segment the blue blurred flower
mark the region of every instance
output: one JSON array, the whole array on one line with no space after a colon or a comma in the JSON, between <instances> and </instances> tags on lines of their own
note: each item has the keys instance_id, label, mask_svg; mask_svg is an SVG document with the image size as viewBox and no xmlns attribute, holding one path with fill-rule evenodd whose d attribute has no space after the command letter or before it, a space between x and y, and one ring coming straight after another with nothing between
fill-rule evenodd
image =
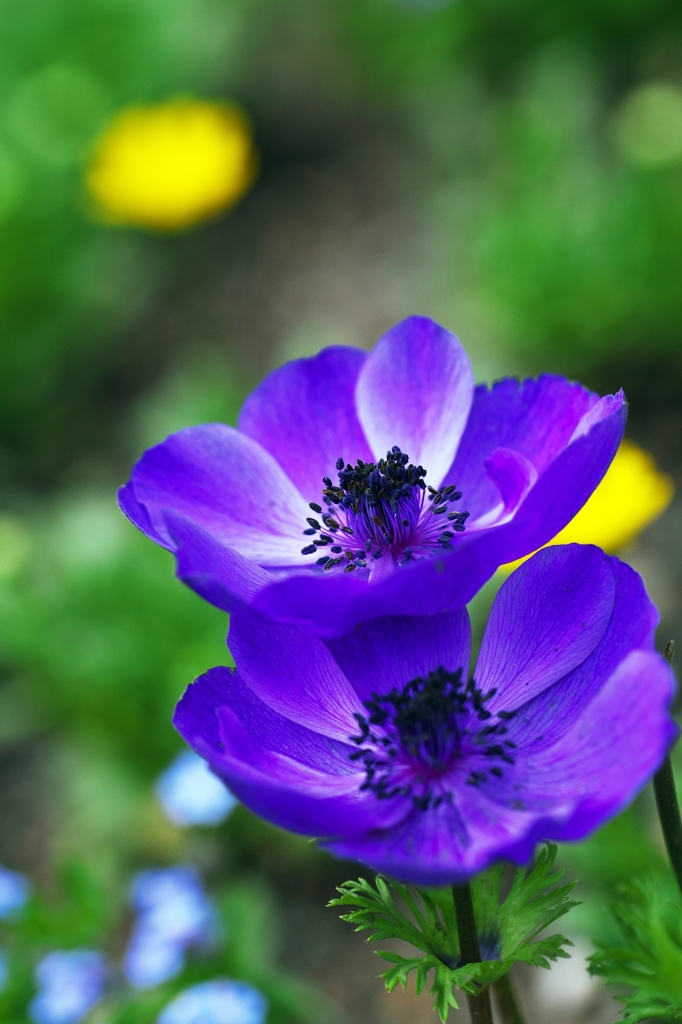
<instances>
[{"instance_id":1,"label":"blue blurred flower","mask_svg":"<svg viewBox=\"0 0 682 1024\"><path fill-rule=\"evenodd\" d=\"M81 949L69 951L57 951L47 954L37 965L34 975L39 992L29 1005L29 1015L36 1024L76 1024L102 998L107 972L103 954L95 950Z\"/></svg>"},{"instance_id":2,"label":"blue blurred flower","mask_svg":"<svg viewBox=\"0 0 682 1024\"><path fill-rule=\"evenodd\" d=\"M195 985L176 996L165 1008L157 1019L157 1024L263 1024L267 1010L267 1002L262 994L245 983L223 979L217 979Z\"/></svg>"},{"instance_id":3,"label":"blue blurred flower","mask_svg":"<svg viewBox=\"0 0 682 1024\"><path fill-rule=\"evenodd\" d=\"M198 873L191 867L182 866L170 869L142 871L133 881L132 902L138 914L124 958L124 974L132 986L139 988L149 988L161 983L178 974L183 969L185 952L190 947L207 949L215 942L218 930L216 913L212 904L205 894Z\"/></svg>"},{"instance_id":4,"label":"blue blurred flower","mask_svg":"<svg viewBox=\"0 0 682 1024\"><path fill-rule=\"evenodd\" d=\"M155 791L167 817L176 825L182 827L194 825L217 825L227 817L238 802L226 787L210 770L206 761L190 750L184 750L172 763L157 781Z\"/></svg>"},{"instance_id":5,"label":"blue blurred flower","mask_svg":"<svg viewBox=\"0 0 682 1024\"><path fill-rule=\"evenodd\" d=\"M0 865L0 919L6 919L12 916L22 908L28 899L30 888L30 881L23 875L9 870Z\"/></svg>"},{"instance_id":6,"label":"blue blurred flower","mask_svg":"<svg viewBox=\"0 0 682 1024\"><path fill-rule=\"evenodd\" d=\"M6 988L9 972L9 967L6 953L0 949L0 993Z\"/></svg>"}]
</instances>

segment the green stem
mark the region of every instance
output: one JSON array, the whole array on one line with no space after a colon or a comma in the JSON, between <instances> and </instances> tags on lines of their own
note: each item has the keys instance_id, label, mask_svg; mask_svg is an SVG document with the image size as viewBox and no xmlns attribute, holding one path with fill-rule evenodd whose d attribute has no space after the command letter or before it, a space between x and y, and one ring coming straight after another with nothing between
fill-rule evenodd
<instances>
[{"instance_id":1,"label":"green stem","mask_svg":"<svg viewBox=\"0 0 682 1024\"><path fill-rule=\"evenodd\" d=\"M673 771L670 756L667 755L661 767L654 777L653 784L659 818L669 859L679 887L682 893L682 820L676 791ZM675 646L673 641L669 641L664 651L664 656L670 665L672 664Z\"/></svg>"},{"instance_id":2,"label":"green stem","mask_svg":"<svg viewBox=\"0 0 682 1024\"><path fill-rule=\"evenodd\" d=\"M453 897L459 937L461 964L478 963L482 961L476 925L470 886L468 882L452 886ZM466 993L471 1021L471 1024L493 1024L492 1011L488 988L476 995Z\"/></svg>"},{"instance_id":3,"label":"green stem","mask_svg":"<svg viewBox=\"0 0 682 1024\"><path fill-rule=\"evenodd\" d=\"M513 985L511 979L510 974L508 972L491 985L497 1006L501 1016L502 1024L524 1024L523 1018Z\"/></svg>"}]
</instances>

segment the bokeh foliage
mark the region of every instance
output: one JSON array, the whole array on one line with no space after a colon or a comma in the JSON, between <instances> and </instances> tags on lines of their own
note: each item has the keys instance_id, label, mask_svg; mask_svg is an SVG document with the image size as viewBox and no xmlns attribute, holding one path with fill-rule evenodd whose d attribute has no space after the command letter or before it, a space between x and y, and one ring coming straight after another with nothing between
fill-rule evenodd
<instances>
[{"instance_id":1,"label":"bokeh foliage","mask_svg":"<svg viewBox=\"0 0 682 1024\"><path fill-rule=\"evenodd\" d=\"M124 333L139 321L163 282L172 255L142 236L103 228L90 214L81 180L83 164L105 121L124 105L180 93L222 93L239 35L239 5L228 0L142 0L8 0L0 6L0 274L0 377L3 383L0 410L0 443L7 473L20 479L49 479L68 462L68 449L83 450L83 432L91 435L108 396L104 376L121 361L115 351Z\"/></svg>"},{"instance_id":2,"label":"bokeh foliage","mask_svg":"<svg viewBox=\"0 0 682 1024\"><path fill-rule=\"evenodd\" d=\"M142 448L181 426L216 418L232 423L248 383L266 368L232 346L229 315L207 325L174 316L179 294L198 293L229 222L166 238L100 223L88 203L81 176L94 140L112 115L128 104L181 94L231 98L243 104L255 122L263 173L254 195L264 197L281 165L342 164L358 139L391 138L391 187L425 234L429 308L483 354L492 369L555 370L616 386L665 368L643 399L680 405L682 312L682 143L664 160L641 160L656 125L633 119L632 97L647 83L661 82L682 98L682 9L672 0L462 0L438 5L412 0L250 0L2 0L0 18L0 755L35 745L47 751L46 791L52 814L38 856L18 832L2 845L61 894L60 862L75 855L95 877L93 901L77 903L70 932L63 920L26 944L95 942L122 927L120 906L129 872L140 864L204 858L218 885L254 884L257 871L294 888L330 882L325 859L238 812L217 838L184 837L161 820L149 786L180 745L169 723L172 706L193 675L226 659L226 618L175 582L170 558L135 533L114 508L114 489ZM582 877L584 905L574 918L603 942L615 941L601 907L616 881L665 866L651 834L652 810L645 800L566 858ZM221 339L218 354L202 345L204 336ZM152 1019L149 1006L126 1019Z\"/></svg>"},{"instance_id":3,"label":"bokeh foliage","mask_svg":"<svg viewBox=\"0 0 682 1024\"><path fill-rule=\"evenodd\" d=\"M461 292L454 309L474 333L490 336L531 369L552 365L575 373L624 348L669 351L677 346L682 307L676 272L682 253L682 162L678 158L654 167L633 163L617 142L621 104L638 84L661 80L680 87L682 16L674 0L541 4L539 0L442 3L437 10L418 0L343 0L331 6L315 0L292 0L285 11L271 0L169 0L25 0L5 0L0 9L0 302L2 405L0 412L1 469L20 479L49 479L68 465L68 452L107 444L103 410L136 388L116 375L153 373L141 357L133 358L124 345L169 288L184 248L128 231L111 231L92 219L81 182L82 164L107 118L127 104L182 93L232 96L246 103L256 120L266 160L295 152L334 149L358 121L390 122L403 136L419 169L417 200L441 235L440 293ZM135 345L147 352L150 341L135 333Z\"/></svg>"}]
</instances>

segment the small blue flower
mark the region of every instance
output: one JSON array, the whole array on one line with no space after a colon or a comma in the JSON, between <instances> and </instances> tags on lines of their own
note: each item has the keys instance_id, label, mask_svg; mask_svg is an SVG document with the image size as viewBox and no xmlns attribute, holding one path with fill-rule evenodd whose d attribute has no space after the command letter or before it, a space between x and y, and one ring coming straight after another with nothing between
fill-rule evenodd
<instances>
[{"instance_id":1,"label":"small blue flower","mask_svg":"<svg viewBox=\"0 0 682 1024\"><path fill-rule=\"evenodd\" d=\"M211 772L207 762L192 751L184 750L172 763L157 781L155 789L156 795L168 819L177 826L203 825L208 826L217 825L226 819L238 802L223 783Z\"/></svg>"},{"instance_id":2,"label":"small blue flower","mask_svg":"<svg viewBox=\"0 0 682 1024\"><path fill-rule=\"evenodd\" d=\"M7 919L13 916L26 904L30 891L30 881L23 875L12 871L0 865L0 919Z\"/></svg>"},{"instance_id":3,"label":"small blue flower","mask_svg":"<svg viewBox=\"0 0 682 1024\"><path fill-rule=\"evenodd\" d=\"M159 984L178 974L183 969L185 951L191 947L207 949L215 942L218 930L215 908L205 894L198 873L191 867L182 866L173 869L143 871L134 878L132 890L132 903L138 914L124 958L123 972L130 984L137 988L148 988Z\"/></svg>"},{"instance_id":4,"label":"small blue flower","mask_svg":"<svg viewBox=\"0 0 682 1024\"><path fill-rule=\"evenodd\" d=\"M34 975L39 992L29 1005L29 1017L37 1024L77 1024L102 997L107 975L107 971L103 954L95 950L81 949L69 951L57 951L47 954L37 965Z\"/></svg>"},{"instance_id":5,"label":"small blue flower","mask_svg":"<svg viewBox=\"0 0 682 1024\"><path fill-rule=\"evenodd\" d=\"M157 1019L157 1024L264 1024L267 1008L267 1002L261 993L244 983L225 979L217 979L195 985L176 996L165 1008Z\"/></svg>"}]
</instances>

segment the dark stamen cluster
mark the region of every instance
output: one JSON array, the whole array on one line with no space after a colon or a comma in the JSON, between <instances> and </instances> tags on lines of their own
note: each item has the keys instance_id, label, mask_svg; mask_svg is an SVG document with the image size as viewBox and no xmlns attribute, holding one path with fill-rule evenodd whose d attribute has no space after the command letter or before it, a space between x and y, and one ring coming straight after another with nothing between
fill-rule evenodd
<instances>
[{"instance_id":1,"label":"dark stamen cluster","mask_svg":"<svg viewBox=\"0 0 682 1024\"><path fill-rule=\"evenodd\" d=\"M378 464L358 462L354 468L348 463L344 469L341 458L337 463L339 486L335 488L328 479L323 480L327 488L322 492L334 503L350 509L358 515L363 502L372 508L378 509L384 501L395 515L398 510L398 502L401 497L411 496L413 487L426 488L424 480L427 471L422 467L409 464L409 456L401 451L399 447L394 446Z\"/></svg>"},{"instance_id":2,"label":"dark stamen cluster","mask_svg":"<svg viewBox=\"0 0 682 1024\"><path fill-rule=\"evenodd\" d=\"M361 788L372 790L380 800L399 795L411 796L415 806L423 810L438 806L445 799L451 800L451 793L434 795L429 791L429 782L437 780L457 758L463 756L463 744L467 741L468 752L484 755L494 761L513 764L514 742L501 739L507 731L506 722L514 716L514 712L491 713L484 705L496 694L495 688L483 694L472 678L464 685L462 669L452 673L440 667L423 678L419 676L400 689L394 688L385 695L374 694L365 704L369 715L355 715L361 732L350 740L361 748L351 755L351 760L362 762L367 777ZM479 785L487 780L487 771L472 771L467 781L469 785ZM488 769L492 775L499 777L504 773L498 763ZM420 791L415 793L415 781Z\"/></svg>"},{"instance_id":3,"label":"dark stamen cluster","mask_svg":"<svg viewBox=\"0 0 682 1024\"><path fill-rule=\"evenodd\" d=\"M462 492L457 490L453 484L443 488L437 490L429 486L428 500L433 503L432 514L437 515L446 514L446 519L448 523L448 529L439 533L438 540L444 546L448 547L456 532L463 532L465 528L465 523L471 513L449 511L447 504L450 501L458 501L462 496Z\"/></svg>"},{"instance_id":4,"label":"dark stamen cluster","mask_svg":"<svg viewBox=\"0 0 682 1024\"><path fill-rule=\"evenodd\" d=\"M456 533L464 530L469 513L449 511L448 502L459 500L462 495L453 484L437 490L425 484L426 469L409 463L409 456L395 446L377 464L358 461L354 467L339 457L336 464L339 480L338 486L328 477L323 478L324 488L322 492L326 510L318 503L310 503L311 510L319 515L320 519L309 517L305 535L316 538L301 550L304 555L319 553L320 548L329 548L330 554L322 554L316 563L328 570L344 562L346 572L367 567L369 558L379 559L387 549L394 549L403 558L411 558L414 553L409 543L410 534L417 533L425 495L431 504L428 515L443 516L443 528L428 529L428 543L449 547Z\"/></svg>"}]
</instances>

